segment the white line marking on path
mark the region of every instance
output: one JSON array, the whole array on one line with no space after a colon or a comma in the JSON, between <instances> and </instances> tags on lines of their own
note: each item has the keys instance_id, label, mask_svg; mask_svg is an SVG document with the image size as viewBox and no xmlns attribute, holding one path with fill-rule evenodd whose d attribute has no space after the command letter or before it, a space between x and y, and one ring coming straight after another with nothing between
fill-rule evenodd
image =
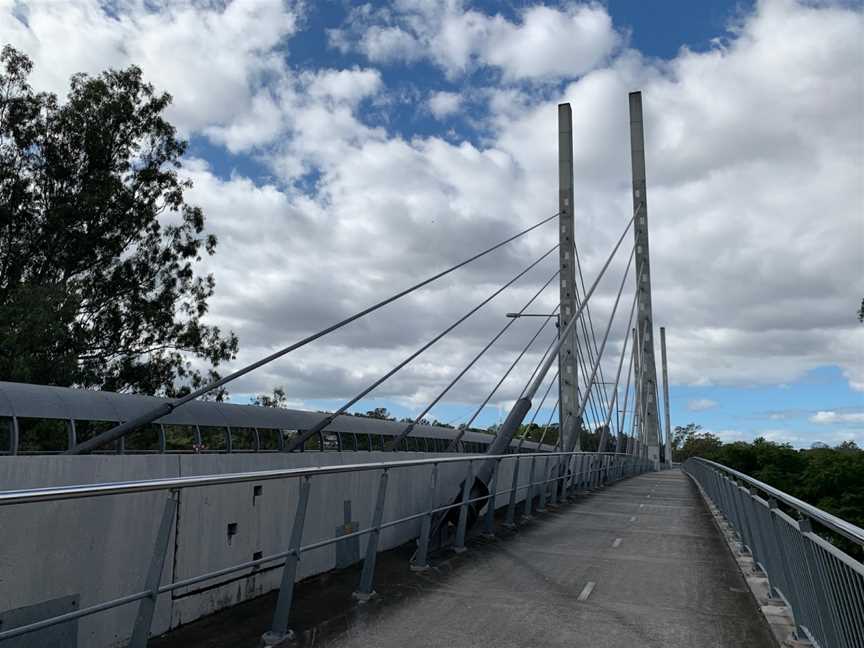
<instances>
[{"instance_id":1,"label":"white line marking on path","mask_svg":"<svg viewBox=\"0 0 864 648\"><path fill-rule=\"evenodd\" d=\"M584 601L588 599L593 590L595 586L595 582L588 582L583 589L576 600L580 601Z\"/></svg>"},{"instance_id":2,"label":"white line marking on path","mask_svg":"<svg viewBox=\"0 0 864 648\"><path fill-rule=\"evenodd\" d=\"M621 544L622 540L622 538L616 538L613 543L612 546L613 548L617 548Z\"/></svg>"}]
</instances>

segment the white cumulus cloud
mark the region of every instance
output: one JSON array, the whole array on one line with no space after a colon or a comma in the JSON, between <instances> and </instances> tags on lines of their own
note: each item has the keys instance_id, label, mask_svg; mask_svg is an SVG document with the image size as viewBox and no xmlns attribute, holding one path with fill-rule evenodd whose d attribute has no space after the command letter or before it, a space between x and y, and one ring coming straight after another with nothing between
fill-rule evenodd
<instances>
[{"instance_id":1,"label":"white cumulus cloud","mask_svg":"<svg viewBox=\"0 0 864 648\"><path fill-rule=\"evenodd\" d=\"M809 418L810 422L820 424L849 423L864 423L864 412L838 412L829 410L827 411L819 411Z\"/></svg>"},{"instance_id":2,"label":"white cumulus cloud","mask_svg":"<svg viewBox=\"0 0 864 648\"><path fill-rule=\"evenodd\" d=\"M429 100L429 108L431 113L437 118L443 118L458 111L461 104L461 98L459 94L452 92L440 91L433 94Z\"/></svg>"},{"instance_id":3,"label":"white cumulus cloud","mask_svg":"<svg viewBox=\"0 0 864 648\"><path fill-rule=\"evenodd\" d=\"M718 407L719 403L713 400L705 398L700 399L690 400L687 405L687 409L690 411L703 411L713 409Z\"/></svg>"},{"instance_id":4,"label":"white cumulus cloud","mask_svg":"<svg viewBox=\"0 0 864 648\"><path fill-rule=\"evenodd\" d=\"M456 76L476 67L495 67L508 79L556 79L578 76L602 63L614 52L622 40L605 8L597 4L570 4L560 9L539 5L530 6L521 11L516 21L510 21L499 14L491 15L465 8L461 2L452 0L448 2L425 2L403 1L390 8L375 10L364 4L354 10L348 26L329 31L331 45L345 52L357 50L374 63L404 63L425 58L442 68L449 76Z\"/></svg>"},{"instance_id":5,"label":"white cumulus cloud","mask_svg":"<svg viewBox=\"0 0 864 648\"><path fill-rule=\"evenodd\" d=\"M281 2L121 4L111 16L95 1L27 4L24 18L8 3L0 6L0 36L34 57L39 89L62 89L70 73L138 62L151 82L176 96L172 118L187 132L200 133L238 153L253 150L272 178L217 177L205 162L189 160L187 172L195 184L189 199L202 206L220 242L216 255L202 262L218 281L208 317L240 334L241 362L254 360L458 261L557 211L557 103L568 100L573 106L577 237L587 282L594 277L631 214L627 92L644 90L654 321L667 326L671 382L734 385L792 383L812 368L837 364L853 385L864 385L864 328L854 318L864 287L861 169L864 165L862 10L842 4L763 0L708 52L681 51L672 61L656 62L625 46L601 5L572 4L563 9L528 6L513 21L467 9L460 4L402 0L384 14L366 7L330 37L335 46L364 51L370 63L428 59L453 79L480 65L499 69L501 78L472 91L488 99L485 112L474 114L481 137L465 138L395 133L367 116L365 104L395 99L375 67L295 68L283 45L297 29L297 12ZM243 394L283 385L292 399L349 397L465 312L557 241L552 225L391 307L244 379L232 391ZM554 271L552 259L375 393L415 405L429 400ZM527 340L536 322L521 320L449 395L452 402L478 403ZM610 313L624 261L618 258L591 303L599 334ZM607 375L613 375L625 328L620 316L610 335ZM500 401L516 398L528 374L518 374L501 389ZM361 41L373 26L390 31L374 52ZM534 306L538 312L554 307L557 295L549 290ZM565 71L548 48L560 48L573 64ZM560 28L574 37L539 43ZM561 78L562 86L522 82Z\"/></svg>"}]
</instances>

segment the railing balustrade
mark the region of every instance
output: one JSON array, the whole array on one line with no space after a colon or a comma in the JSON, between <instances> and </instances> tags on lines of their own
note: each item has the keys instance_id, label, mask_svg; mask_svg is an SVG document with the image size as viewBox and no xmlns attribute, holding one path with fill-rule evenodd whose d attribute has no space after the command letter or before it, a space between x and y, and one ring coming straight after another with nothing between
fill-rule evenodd
<instances>
[{"instance_id":1,"label":"railing balustrade","mask_svg":"<svg viewBox=\"0 0 864 648\"><path fill-rule=\"evenodd\" d=\"M153 522L159 529L146 580L139 591L116 598L84 606L77 610L16 627L0 629L0 642L138 601L139 607L131 633L129 648L146 648L158 596L210 580L281 561L283 568L280 590L271 628L263 637L265 644L274 644L291 635L288 622L300 554L354 538L369 535L361 579L355 597L362 601L374 594L373 586L378 537L383 530L418 519L422 520L417 552L412 568L419 571L427 567L430 534L434 532L433 519L453 509L459 509L454 549L464 550L470 506L474 506L477 520L486 503L507 495L511 510L518 492L526 489L526 512L530 515L534 497L544 504L548 495L553 503L575 494L651 470L651 464L641 457L617 453L547 452L527 454L469 455L236 473L43 488L0 492L0 507L148 492L169 492L160 520ZM298 478L301 483L287 550L163 585L160 580L177 511L179 492L185 489ZM372 522L367 528L301 545L309 495L317 481L331 475L371 471L379 472ZM422 510L388 521L383 519L389 473L417 466L432 466L428 503ZM450 463L465 464L466 470L460 495L451 504L435 506L439 486L438 467ZM496 491L500 469L503 462L530 463L532 479L520 486L515 478L509 488ZM477 465L493 461L496 467L489 494L471 497ZM491 533L493 511L490 507L481 526L486 534ZM508 521L512 521L512 510L508 511Z\"/></svg>"},{"instance_id":2,"label":"railing balustrade","mask_svg":"<svg viewBox=\"0 0 864 648\"><path fill-rule=\"evenodd\" d=\"M814 527L842 537L860 547L864 547L864 530L751 477L717 463L699 458L689 458L683 465L685 471L726 519L737 534L743 549L751 555L755 565L768 577L770 594L784 601L791 610L799 638L808 640L820 648L864 648L864 566L814 530Z\"/></svg>"}]
</instances>

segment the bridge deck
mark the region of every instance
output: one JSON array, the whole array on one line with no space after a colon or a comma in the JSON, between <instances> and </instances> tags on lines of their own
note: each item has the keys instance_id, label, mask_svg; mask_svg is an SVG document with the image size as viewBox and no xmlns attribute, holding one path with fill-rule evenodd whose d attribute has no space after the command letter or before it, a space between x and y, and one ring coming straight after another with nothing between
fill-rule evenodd
<instances>
[{"instance_id":1,"label":"bridge deck","mask_svg":"<svg viewBox=\"0 0 864 648\"><path fill-rule=\"evenodd\" d=\"M386 572L378 586L381 598L340 615L340 622L314 633L313 645L335 648L366 647L456 648L545 646L611 648L636 646L726 648L774 646L773 640L754 603L742 577L692 482L678 471L648 474L615 484L522 527L519 532L501 540L475 543L467 554L456 558L443 569L388 582Z\"/></svg>"}]
</instances>

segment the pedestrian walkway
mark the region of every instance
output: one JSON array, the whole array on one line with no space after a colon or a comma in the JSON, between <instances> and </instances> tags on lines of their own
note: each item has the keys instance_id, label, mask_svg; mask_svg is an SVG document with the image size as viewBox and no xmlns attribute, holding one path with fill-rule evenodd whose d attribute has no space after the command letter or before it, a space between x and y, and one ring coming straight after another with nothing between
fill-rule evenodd
<instances>
[{"instance_id":1,"label":"pedestrian walkway","mask_svg":"<svg viewBox=\"0 0 864 648\"><path fill-rule=\"evenodd\" d=\"M609 485L603 490L578 496L576 501L522 522L517 532L501 531L498 540L473 539L466 553L437 555L429 572L414 574L407 570L410 546L379 555L375 584L378 595L366 604L353 603L350 595L359 579L359 565L300 583L289 623L297 632L296 642L286 642L286 647L345 648L635 648L774 648L774 642L736 564L693 483L678 470L650 473ZM274 593L194 622L150 643L153 648L255 648L276 604Z\"/></svg>"},{"instance_id":2,"label":"pedestrian walkway","mask_svg":"<svg viewBox=\"0 0 864 648\"><path fill-rule=\"evenodd\" d=\"M603 648L645 646L695 648L767 648L775 645L741 574L692 482L679 471L651 473L609 486L555 512L542 514L513 537L479 549L443 579L432 573L422 584L423 593L363 618L356 618L343 634L321 644L338 648L369 646L401 648L445 647L449 648L550 646Z\"/></svg>"}]
</instances>

